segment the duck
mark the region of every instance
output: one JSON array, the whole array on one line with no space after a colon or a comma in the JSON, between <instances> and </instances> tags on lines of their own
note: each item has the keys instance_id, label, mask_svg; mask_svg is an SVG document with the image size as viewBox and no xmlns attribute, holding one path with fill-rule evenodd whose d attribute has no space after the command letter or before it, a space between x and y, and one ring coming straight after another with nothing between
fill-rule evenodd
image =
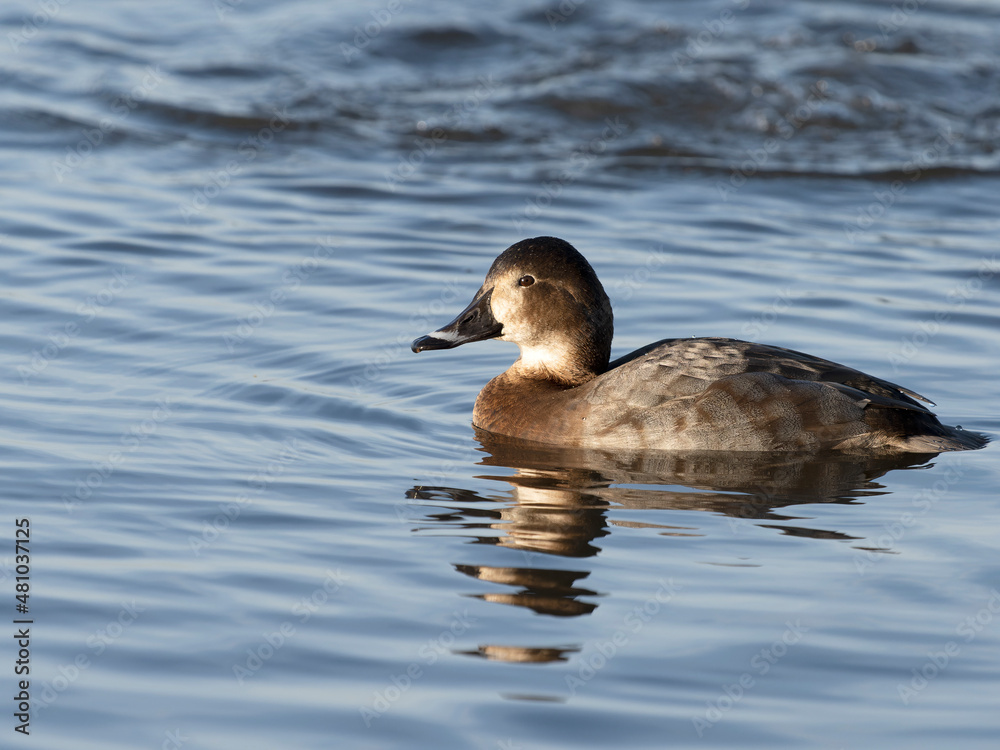
<instances>
[{"instance_id":1,"label":"duck","mask_svg":"<svg viewBox=\"0 0 1000 750\"><path fill-rule=\"evenodd\" d=\"M932 453L983 448L987 436L942 424L927 407L935 404L916 392L856 369L791 349L721 337L666 338L610 361L614 325L611 302L591 265L571 243L555 237L537 237L516 242L496 258L471 302L450 323L412 341L411 351L444 350L487 339L516 342L521 356L504 372L488 382L476 398L471 422L479 430L532 443L575 448L618 450L809 452L830 450L851 453Z\"/></svg>"}]
</instances>

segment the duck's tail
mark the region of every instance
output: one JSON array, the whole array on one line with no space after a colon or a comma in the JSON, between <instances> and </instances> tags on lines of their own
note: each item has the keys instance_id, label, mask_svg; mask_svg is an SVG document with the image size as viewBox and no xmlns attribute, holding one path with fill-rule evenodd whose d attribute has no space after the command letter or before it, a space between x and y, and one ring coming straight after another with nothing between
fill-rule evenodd
<instances>
[{"instance_id":1,"label":"duck's tail","mask_svg":"<svg viewBox=\"0 0 1000 750\"><path fill-rule=\"evenodd\" d=\"M949 451L955 451L974 450L982 448L990 441L989 437L980 433L965 430L960 426L953 427L936 423L933 429L924 434L920 434L896 437L893 442L901 451L923 453L933 453Z\"/></svg>"},{"instance_id":2,"label":"duck's tail","mask_svg":"<svg viewBox=\"0 0 1000 750\"><path fill-rule=\"evenodd\" d=\"M966 430L959 426L954 427L942 424L934 415L921 405L915 403L909 404L880 398L871 400L865 409L864 419L869 429L869 433L844 441L847 449L882 452L933 453L982 449L990 440L989 436Z\"/></svg>"}]
</instances>

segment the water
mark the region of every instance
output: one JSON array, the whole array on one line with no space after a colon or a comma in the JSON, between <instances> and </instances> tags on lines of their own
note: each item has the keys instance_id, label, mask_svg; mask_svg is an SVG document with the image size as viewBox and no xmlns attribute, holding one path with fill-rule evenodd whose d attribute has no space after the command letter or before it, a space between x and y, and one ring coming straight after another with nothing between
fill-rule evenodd
<instances>
[{"instance_id":1,"label":"water","mask_svg":"<svg viewBox=\"0 0 1000 750\"><path fill-rule=\"evenodd\" d=\"M487 10L448 3L214 3L192 8L104 3L13 3L0 12L4 199L0 204L4 514L3 589L15 617L15 519L30 518L30 740L17 735L9 701L3 743L45 748L230 747L470 748L689 747L993 747L1000 721L995 698L1000 655L996 449L901 461L532 452L478 438L468 422L477 390L515 357L513 346L493 342L413 356L408 341L449 320L472 296L494 256L519 238L548 233L569 239L592 261L616 307L615 357L663 336L726 335L801 349L901 383L935 400L944 422L998 435L998 195L997 4L783 3L510 3ZM17 695L14 650L4 646L5 695Z\"/></svg>"}]
</instances>

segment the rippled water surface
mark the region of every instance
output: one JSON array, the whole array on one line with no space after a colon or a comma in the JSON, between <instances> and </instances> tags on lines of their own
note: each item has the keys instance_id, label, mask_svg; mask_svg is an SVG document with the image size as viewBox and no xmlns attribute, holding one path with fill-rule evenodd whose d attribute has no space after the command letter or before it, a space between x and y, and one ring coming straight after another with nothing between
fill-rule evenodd
<instances>
[{"instance_id":1,"label":"rippled water surface","mask_svg":"<svg viewBox=\"0 0 1000 750\"><path fill-rule=\"evenodd\" d=\"M1000 633L997 448L899 460L538 451L475 434L469 420L477 390L517 356L513 345L491 342L413 356L408 342L447 321L471 298L496 253L521 238L551 233L573 242L593 263L616 307L615 357L664 336L723 335L803 349L903 384L935 400L943 421L996 436L1000 432L998 196L1000 192L1000 7L995 3L506 3L498 8L445 2L141 4L9 2L1 11L0 339L5 353L0 404L5 539L0 577L10 619L30 619L30 674L16 677L15 624L6 625L2 684L9 697L29 678L30 738L15 732L17 703L8 699L2 745L42 748L468 748L533 750L590 747L996 747ZM29 612L17 614L15 521L30 521Z\"/></svg>"}]
</instances>

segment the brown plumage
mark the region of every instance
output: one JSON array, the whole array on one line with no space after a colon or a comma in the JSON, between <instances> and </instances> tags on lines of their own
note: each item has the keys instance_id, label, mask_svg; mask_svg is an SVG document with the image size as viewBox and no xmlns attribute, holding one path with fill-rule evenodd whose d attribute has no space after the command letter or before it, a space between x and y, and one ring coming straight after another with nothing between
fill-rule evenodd
<instances>
[{"instance_id":1,"label":"brown plumage","mask_svg":"<svg viewBox=\"0 0 1000 750\"><path fill-rule=\"evenodd\" d=\"M473 415L474 425L491 432L544 443L593 448L759 451L841 450L845 451L930 453L981 448L988 440L982 435L942 425L924 405L930 401L910 390L837 363L792 350L724 338L665 339L609 363L613 323L610 302L590 264L567 242L549 236L518 242L498 257L473 301L452 323L413 342L414 351L452 347L489 337L516 342L522 355L506 372L490 381L478 396Z\"/></svg>"}]
</instances>

